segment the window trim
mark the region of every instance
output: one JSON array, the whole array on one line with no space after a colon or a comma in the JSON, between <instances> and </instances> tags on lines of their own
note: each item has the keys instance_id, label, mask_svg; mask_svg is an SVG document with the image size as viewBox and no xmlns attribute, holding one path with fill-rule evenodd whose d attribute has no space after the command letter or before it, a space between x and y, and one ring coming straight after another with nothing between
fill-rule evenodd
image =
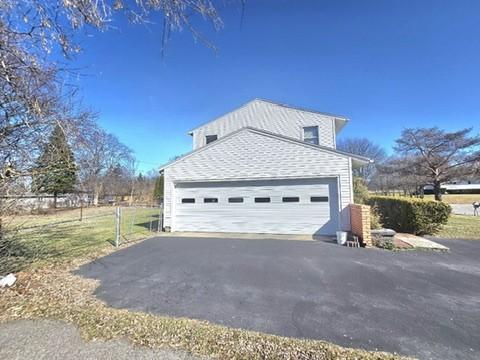
<instances>
[{"instance_id":1,"label":"window trim","mask_svg":"<svg viewBox=\"0 0 480 360\"><path fill-rule=\"evenodd\" d=\"M229 197L228 199L228 203L244 203L244 197ZM240 201L237 201L238 200Z\"/></svg>"},{"instance_id":2,"label":"window trim","mask_svg":"<svg viewBox=\"0 0 480 360\"><path fill-rule=\"evenodd\" d=\"M207 145L217 140L218 140L218 136L217 134L214 134L210 135L205 135L205 144ZM215 137L214 139L209 141L209 138L212 138Z\"/></svg>"},{"instance_id":3,"label":"window trim","mask_svg":"<svg viewBox=\"0 0 480 360\"><path fill-rule=\"evenodd\" d=\"M203 198L203 203L218 203L218 198L212 197L206 197L208 198Z\"/></svg>"},{"instance_id":4,"label":"window trim","mask_svg":"<svg viewBox=\"0 0 480 360\"><path fill-rule=\"evenodd\" d=\"M255 197L254 199L254 203L271 203L271 197Z\"/></svg>"},{"instance_id":5,"label":"window trim","mask_svg":"<svg viewBox=\"0 0 480 360\"><path fill-rule=\"evenodd\" d=\"M307 143L315 145L319 145L320 144L319 140L320 134L319 126L317 125L312 125L308 126L302 126L302 141L306 142ZM305 129L307 128L316 128L317 130L317 137L315 138L306 138L305 135ZM316 142L311 142L306 140L311 140L316 139Z\"/></svg>"}]
</instances>

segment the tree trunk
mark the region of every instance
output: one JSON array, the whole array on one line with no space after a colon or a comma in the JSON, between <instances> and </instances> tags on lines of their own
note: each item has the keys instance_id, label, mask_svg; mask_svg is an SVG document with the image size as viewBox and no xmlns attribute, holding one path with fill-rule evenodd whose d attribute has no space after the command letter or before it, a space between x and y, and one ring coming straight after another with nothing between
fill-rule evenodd
<instances>
[{"instance_id":1,"label":"tree trunk","mask_svg":"<svg viewBox=\"0 0 480 360\"><path fill-rule=\"evenodd\" d=\"M132 182L131 191L130 193L129 206L132 206L134 193L134 184L135 184L133 180Z\"/></svg>"},{"instance_id":2,"label":"tree trunk","mask_svg":"<svg viewBox=\"0 0 480 360\"><path fill-rule=\"evenodd\" d=\"M434 192L435 200L438 201L442 201L441 185L440 181L436 180L434 180Z\"/></svg>"},{"instance_id":3,"label":"tree trunk","mask_svg":"<svg viewBox=\"0 0 480 360\"><path fill-rule=\"evenodd\" d=\"M0 246L3 246L3 244L1 243L3 239L3 200L4 199L0 198Z\"/></svg>"},{"instance_id":4,"label":"tree trunk","mask_svg":"<svg viewBox=\"0 0 480 360\"><path fill-rule=\"evenodd\" d=\"M424 185L420 185L419 187L418 194L419 192L419 197L423 199L424 197Z\"/></svg>"},{"instance_id":5,"label":"tree trunk","mask_svg":"<svg viewBox=\"0 0 480 360\"><path fill-rule=\"evenodd\" d=\"M102 185L95 185L94 188L93 200L93 204L94 206L98 206L99 201L99 197L102 190Z\"/></svg>"},{"instance_id":6,"label":"tree trunk","mask_svg":"<svg viewBox=\"0 0 480 360\"><path fill-rule=\"evenodd\" d=\"M54 209L58 208L57 207L57 192L54 192Z\"/></svg>"},{"instance_id":7,"label":"tree trunk","mask_svg":"<svg viewBox=\"0 0 480 360\"><path fill-rule=\"evenodd\" d=\"M96 190L94 190L93 202L93 206L97 206L98 205L99 197L99 192Z\"/></svg>"}]
</instances>

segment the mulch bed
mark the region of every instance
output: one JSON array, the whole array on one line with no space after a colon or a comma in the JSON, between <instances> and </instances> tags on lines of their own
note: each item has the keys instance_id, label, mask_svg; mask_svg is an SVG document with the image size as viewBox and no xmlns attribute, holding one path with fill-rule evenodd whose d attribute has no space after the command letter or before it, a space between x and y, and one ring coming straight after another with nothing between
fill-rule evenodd
<instances>
[{"instance_id":1,"label":"mulch bed","mask_svg":"<svg viewBox=\"0 0 480 360\"><path fill-rule=\"evenodd\" d=\"M409 244L400 240L400 239L394 237L393 243L395 248L398 249L403 249L401 250L409 249L413 249L413 247Z\"/></svg>"}]
</instances>

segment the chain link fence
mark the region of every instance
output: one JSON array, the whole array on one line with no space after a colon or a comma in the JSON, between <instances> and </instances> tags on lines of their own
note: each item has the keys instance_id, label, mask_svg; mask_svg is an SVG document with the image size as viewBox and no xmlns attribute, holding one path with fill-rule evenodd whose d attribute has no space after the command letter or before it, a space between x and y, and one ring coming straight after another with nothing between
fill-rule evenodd
<instances>
[{"instance_id":1,"label":"chain link fence","mask_svg":"<svg viewBox=\"0 0 480 360\"><path fill-rule=\"evenodd\" d=\"M1 218L0 245L0 275L21 270L30 264L43 261L49 261L87 255L110 244L118 247L131 241L138 240L152 236L162 230L162 214L160 206L137 205L131 206L125 206L118 207L111 206L97 207L84 207L64 209L53 209L40 214L17 214Z\"/></svg>"},{"instance_id":2,"label":"chain link fence","mask_svg":"<svg viewBox=\"0 0 480 360\"><path fill-rule=\"evenodd\" d=\"M151 235L153 233L162 231L162 214L161 207L157 206L139 205L135 205L133 206L129 206L117 207L115 211L115 246L119 246L133 240L137 240Z\"/></svg>"}]
</instances>

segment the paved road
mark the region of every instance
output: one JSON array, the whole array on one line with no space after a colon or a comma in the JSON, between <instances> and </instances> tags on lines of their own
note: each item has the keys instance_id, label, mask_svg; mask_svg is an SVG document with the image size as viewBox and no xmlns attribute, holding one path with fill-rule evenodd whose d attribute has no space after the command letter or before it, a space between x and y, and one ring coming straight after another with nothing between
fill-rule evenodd
<instances>
[{"instance_id":1,"label":"paved road","mask_svg":"<svg viewBox=\"0 0 480 360\"><path fill-rule=\"evenodd\" d=\"M474 209L472 205L473 204L451 204L453 214L464 215L473 215L474 213Z\"/></svg>"},{"instance_id":2,"label":"paved road","mask_svg":"<svg viewBox=\"0 0 480 360\"><path fill-rule=\"evenodd\" d=\"M168 315L204 319L224 325L288 336L328 340L341 345L397 352L425 359L480 359L480 241L439 241L452 249L450 253L422 252L392 252L376 249L358 249L342 247L327 242L270 240L247 240L169 237L151 239L86 265L79 271L85 276L102 280L96 295L112 306Z\"/></svg>"},{"instance_id":3,"label":"paved road","mask_svg":"<svg viewBox=\"0 0 480 360\"><path fill-rule=\"evenodd\" d=\"M58 359L65 360L96 360L100 359L123 360L147 359L178 360L194 360L198 359L179 351L163 350L154 350L146 348L137 347L126 341L97 341L85 342L81 337L78 330L74 326L63 322L47 320L31 321L21 320L0 325L0 359L37 360L43 359L50 360Z\"/></svg>"}]
</instances>

